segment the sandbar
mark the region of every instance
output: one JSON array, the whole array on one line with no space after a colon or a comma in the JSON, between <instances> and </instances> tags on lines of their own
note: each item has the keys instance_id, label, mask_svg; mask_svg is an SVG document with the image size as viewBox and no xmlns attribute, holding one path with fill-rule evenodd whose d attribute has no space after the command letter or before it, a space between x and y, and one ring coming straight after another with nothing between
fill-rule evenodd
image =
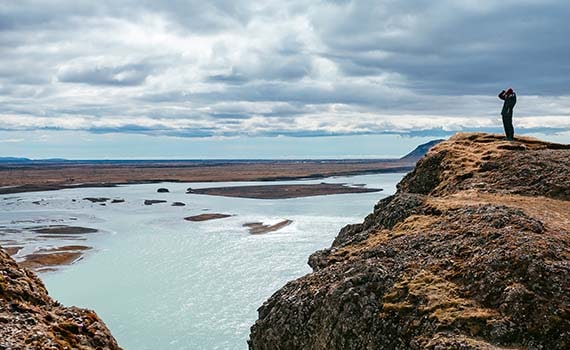
<instances>
[{"instance_id":1,"label":"sandbar","mask_svg":"<svg viewBox=\"0 0 570 350\"><path fill-rule=\"evenodd\" d=\"M185 220L190 221L197 222L206 221L230 217L233 215L227 214L213 213L209 213L207 214L201 214L184 218Z\"/></svg>"},{"instance_id":2,"label":"sandbar","mask_svg":"<svg viewBox=\"0 0 570 350\"><path fill-rule=\"evenodd\" d=\"M144 205L150 205L164 203L168 202L165 200L145 200L144 203Z\"/></svg>"},{"instance_id":3,"label":"sandbar","mask_svg":"<svg viewBox=\"0 0 570 350\"><path fill-rule=\"evenodd\" d=\"M196 189L189 189L186 193L193 194L201 194L218 196L233 197L256 199L283 199L303 197L339 194L379 192L383 189L366 188L362 187L355 187L344 184L324 183L319 184L303 184L281 185L266 185L246 186L224 187L216 187Z\"/></svg>"},{"instance_id":4,"label":"sandbar","mask_svg":"<svg viewBox=\"0 0 570 350\"><path fill-rule=\"evenodd\" d=\"M277 231L278 230L289 225L294 221L288 219L277 223L273 225L268 225L261 222L257 222L245 223L243 226L248 228L250 233L253 234L260 234Z\"/></svg>"},{"instance_id":5,"label":"sandbar","mask_svg":"<svg viewBox=\"0 0 570 350\"><path fill-rule=\"evenodd\" d=\"M10 246L8 247L1 247L11 256L13 256L17 254L23 247L21 246Z\"/></svg>"},{"instance_id":6,"label":"sandbar","mask_svg":"<svg viewBox=\"0 0 570 350\"><path fill-rule=\"evenodd\" d=\"M65 246L49 248L41 248L34 253L25 256L19 264L22 266L28 267L40 272L53 271L54 267L72 264L73 263L81 258L84 253L81 252L92 249L91 247L78 245L68 245L70 246Z\"/></svg>"},{"instance_id":7,"label":"sandbar","mask_svg":"<svg viewBox=\"0 0 570 350\"><path fill-rule=\"evenodd\" d=\"M75 226L53 225L49 226L40 228L33 228L32 231L41 234L81 234L94 233L99 231L97 229Z\"/></svg>"},{"instance_id":8,"label":"sandbar","mask_svg":"<svg viewBox=\"0 0 570 350\"><path fill-rule=\"evenodd\" d=\"M55 266L68 265L76 261L82 256L82 252L60 252L56 253L48 253L46 254L36 253L25 256L23 261L19 262L20 265L26 267L34 269L40 269L44 267L51 267Z\"/></svg>"}]
</instances>

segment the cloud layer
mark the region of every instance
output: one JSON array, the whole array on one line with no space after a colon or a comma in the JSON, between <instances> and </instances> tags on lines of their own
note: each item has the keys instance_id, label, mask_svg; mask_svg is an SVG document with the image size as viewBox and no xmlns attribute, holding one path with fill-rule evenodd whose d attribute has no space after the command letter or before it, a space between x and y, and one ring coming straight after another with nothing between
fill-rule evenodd
<instances>
[{"instance_id":1,"label":"cloud layer","mask_svg":"<svg viewBox=\"0 0 570 350\"><path fill-rule=\"evenodd\" d=\"M302 1L139 1L10 0L0 3L0 130L82 130L97 133L114 132L187 137L288 135L302 137L336 135L398 133L409 134L491 129L497 126L500 104L495 93L511 85L520 93L515 115L519 130L570 131L570 47L567 43L570 3L550 0L406 1L360 1L356 0Z\"/></svg>"}]
</instances>

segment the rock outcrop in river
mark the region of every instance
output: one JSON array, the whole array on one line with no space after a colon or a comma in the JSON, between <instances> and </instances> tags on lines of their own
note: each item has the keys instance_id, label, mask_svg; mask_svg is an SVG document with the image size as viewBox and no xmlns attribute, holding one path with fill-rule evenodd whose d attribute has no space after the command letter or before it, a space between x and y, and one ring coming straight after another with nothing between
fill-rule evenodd
<instances>
[{"instance_id":1,"label":"rock outcrop in river","mask_svg":"<svg viewBox=\"0 0 570 350\"><path fill-rule=\"evenodd\" d=\"M45 287L39 278L31 271L18 265L7 253L0 249L0 349L20 350L27 349L76 349L85 350L92 349L111 350L120 349L112 335L103 322L93 311L72 307L64 307L49 297Z\"/></svg>"},{"instance_id":2,"label":"rock outcrop in river","mask_svg":"<svg viewBox=\"0 0 570 350\"><path fill-rule=\"evenodd\" d=\"M433 148L400 183L396 194L380 201L361 224L349 225L342 229L330 248L315 253L308 259L313 272L287 284L260 307L258 320L251 329L249 349L569 349L570 342L570 146L543 142L529 138L518 138L516 142L507 142L497 135L481 134L459 134Z\"/></svg>"}]
</instances>

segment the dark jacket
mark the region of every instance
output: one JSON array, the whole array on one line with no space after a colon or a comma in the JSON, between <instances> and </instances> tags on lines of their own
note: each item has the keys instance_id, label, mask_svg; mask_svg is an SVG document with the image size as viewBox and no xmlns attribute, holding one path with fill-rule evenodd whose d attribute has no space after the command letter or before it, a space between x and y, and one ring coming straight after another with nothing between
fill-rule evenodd
<instances>
[{"instance_id":1,"label":"dark jacket","mask_svg":"<svg viewBox=\"0 0 570 350\"><path fill-rule=\"evenodd\" d=\"M507 92L503 90L498 96L500 99L505 101L503 105L501 115L506 116L504 115L512 114L512 111L517 101L516 95L514 91L513 93L507 94Z\"/></svg>"}]
</instances>

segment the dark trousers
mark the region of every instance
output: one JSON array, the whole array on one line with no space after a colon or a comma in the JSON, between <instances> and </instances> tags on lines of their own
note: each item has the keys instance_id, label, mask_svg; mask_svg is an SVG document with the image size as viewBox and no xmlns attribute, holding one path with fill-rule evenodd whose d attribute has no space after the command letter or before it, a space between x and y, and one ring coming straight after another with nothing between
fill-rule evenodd
<instances>
[{"instance_id":1,"label":"dark trousers","mask_svg":"<svg viewBox=\"0 0 570 350\"><path fill-rule=\"evenodd\" d=\"M505 132L507 139L513 139L514 137L514 128L512 122L512 117L513 113L512 109L508 109L502 116L502 119Z\"/></svg>"}]
</instances>

